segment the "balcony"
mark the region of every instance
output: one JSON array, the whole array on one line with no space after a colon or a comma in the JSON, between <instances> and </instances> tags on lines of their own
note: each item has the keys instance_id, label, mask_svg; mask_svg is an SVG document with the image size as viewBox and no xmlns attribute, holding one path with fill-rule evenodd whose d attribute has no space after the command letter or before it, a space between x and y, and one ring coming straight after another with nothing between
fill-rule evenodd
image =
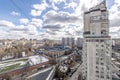
<instances>
[{"instance_id":1,"label":"balcony","mask_svg":"<svg viewBox=\"0 0 120 80\"><path fill-rule=\"evenodd\" d=\"M86 31L82 34L84 35L88 34L86 35L90 34L90 31Z\"/></svg>"}]
</instances>

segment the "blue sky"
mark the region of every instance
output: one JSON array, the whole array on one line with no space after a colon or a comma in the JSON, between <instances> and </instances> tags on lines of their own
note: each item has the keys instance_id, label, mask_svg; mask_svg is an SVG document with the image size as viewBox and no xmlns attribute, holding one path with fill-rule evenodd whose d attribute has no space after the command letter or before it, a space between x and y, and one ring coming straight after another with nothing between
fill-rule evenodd
<instances>
[{"instance_id":1,"label":"blue sky","mask_svg":"<svg viewBox=\"0 0 120 80\"><path fill-rule=\"evenodd\" d=\"M70 37L74 36L75 37L82 37L83 29L83 12L87 10L91 7L94 6L102 1L103 0L0 0L0 39L6 39L11 38L9 39L15 38L13 39L26 38L35 38L40 39L44 38L55 39L60 39L60 38L69 36ZM119 24L120 18L120 1L118 0L106 0L107 6L109 11L110 27L110 35L113 37L118 38L120 35L119 30L120 32L120 22Z\"/></svg>"}]
</instances>

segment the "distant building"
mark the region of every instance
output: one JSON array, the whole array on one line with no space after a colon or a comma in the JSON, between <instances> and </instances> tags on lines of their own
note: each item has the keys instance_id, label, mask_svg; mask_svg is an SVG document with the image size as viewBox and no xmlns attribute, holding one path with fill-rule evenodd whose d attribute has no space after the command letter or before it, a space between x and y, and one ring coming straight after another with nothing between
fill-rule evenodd
<instances>
[{"instance_id":1,"label":"distant building","mask_svg":"<svg viewBox=\"0 0 120 80\"><path fill-rule=\"evenodd\" d=\"M66 37L68 38L62 38L62 45L67 46L71 46L75 45L75 39L71 37L72 38Z\"/></svg>"},{"instance_id":2,"label":"distant building","mask_svg":"<svg viewBox=\"0 0 120 80\"><path fill-rule=\"evenodd\" d=\"M97 5L98 6L93 7L88 11L84 13L84 34L83 47L83 51L82 60L83 58L82 70L83 74L82 72L83 78L85 80L112 80L111 69L111 37L109 35L109 24L108 13L106 5L106 2L104 1Z\"/></svg>"},{"instance_id":3,"label":"distant building","mask_svg":"<svg viewBox=\"0 0 120 80\"><path fill-rule=\"evenodd\" d=\"M76 46L81 47L82 47L83 43L83 38L77 38L76 42Z\"/></svg>"},{"instance_id":4,"label":"distant building","mask_svg":"<svg viewBox=\"0 0 120 80\"><path fill-rule=\"evenodd\" d=\"M114 38L112 39L113 41L113 45L120 45L120 38Z\"/></svg>"},{"instance_id":5,"label":"distant building","mask_svg":"<svg viewBox=\"0 0 120 80\"><path fill-rule=\"evenodd\" d=\"M61 45L61 40L56 40L44 39L43 42L45 46L50 46Z\"/></svg>"},{"instance_id":6,"label":"distant building","mask_svg":"<svg viewBox=\"0 0 120 80\"><path fill-rule=\"evenodd\" d=\"M53 58L57 58L64 55L65 53L65 51L71 50L69 48L62 46L55 46L53 47L46 47L42 52L46 54L47 55L51 56Z\"/></svg>"}]
</instances>

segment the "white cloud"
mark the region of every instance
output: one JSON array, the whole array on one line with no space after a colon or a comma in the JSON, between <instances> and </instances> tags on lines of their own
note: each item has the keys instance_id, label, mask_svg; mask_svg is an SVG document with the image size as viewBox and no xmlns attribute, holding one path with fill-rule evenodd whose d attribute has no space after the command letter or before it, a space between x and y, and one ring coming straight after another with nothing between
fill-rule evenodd
<instances>
[{"instance_id":1,"label":"white cloud","mask_svg":"<svg viewBox=\"0 0 120 80\"><path fill-rule=\"evenodd\" d=\"M25 33L31 36L32 35L36 35L40 32L37 31L37 27L40 28L42 27L42 20L40 19L34 18L33 17L31 21L29 21L29 23L27 25L22 27L23 26L21 26L23 30L27 30Z\"/></svg>"},{"instance_id":2,"label":"white cloud","mask_svg":"<svg viewBox=\"0 0 120 80\"><path fill-rule=\"evenodd\" d=\"M40 3L42 4L33 4L33 9L31 11L31 15L34 16L40 16L43 11L48 7L48 5L45 0L44 0Z\"/></svg>"},{"instance_id":3,"label":"white cloud","mask_svg":"<svg viewBox=\"0 0 120 80\"><path fill-rule=\"evenodd\" d=\"M14 16L20 16L20 13L16 12L17 11L12 11L10 14Z\"/></svg>"},{"instance_id":4,"label":"white cloud","mask_svg":"<svg viewBox=\"0 0 120 80\"><path fill-rule=\"evenodd\" d=\"M120 1L119 0L115 0L115 4L119 7L120 5Z\"/></svg>"},{"instance_id":5,"label":"white cloud","mask_svg":"<svg viewBox=\"0 0 120 80\"><path fill-rule=\"evenodd\" d=\"M23 38L21 37L28 38L36 38L40 37L45 38L56 39L67 36L74 36L74 37L78 36L82 36L83 28L83 15L84 11L86 11L90 8L94 6L100 2L102 0L79 0L81 1L75 0L50 0L50 4L52 5L48 5L46 2L46 0L40 0L43 1L39 4L34 4L32 5L31 14L34 17L41 16L42 12L48 8L49 7L54 9L52 10L51 10L44 14L43 19L44 20L37 18L32 18L31 20L25 19L27 18L22 18L19 20L22 25L14 25L12 22L3 20L0 21L0 27L11 27L9 32L3 30L5 29L1 28L0 29L0 33L3 34L3 35L4 36L0 35L0 38L2 38L6 36L8 36L8 38ZM115 4L111 6L109 10L110 26L110 35L113 37L120 37L120 17L120 13L119 9L120 5L120 1L119 0L115 0L114 3ZM72 13L66 12L61 10L59 6L61 4L59 3L64 3L63 6L63 8L73 8L71 9L75 11ZM20 14L14 11L10 13L15 16L21 15ZM38 28L43 30L43 32L39 32L38 29Z\"/></svg>"},{"instance_id":6,"label":"white cloud","mask_svg":"<svg viewBox=\"0 0 120 80\"><path fill-rule=\"evenodd\" d=\"M110 27L110 36L113 38L120 38L120 26L115 26L117 27Z\"/></svg>"},{"instance_id":7,"label":"white cloud","mask_svg":"<svg viewBox=\"0 0 120 80\"><path fill-rule=\"evenodd\" d=\"M0 28L0 37L6 37L4 36L8 33L7 32Z\"/></svg>"},{"instance_id":8,"label":"white cloud","mask_svg":"<svg viewBox=\"0 0 120 80\"><path fill-rule=\"evenodd\" d=\"M15 25L11 22L3 20L4 21L0 21L0 26L4 26L11 27L6 29L8 30L4 29L6 30L2 29L5 27L1 27L0 29L0 33L1 31L2 35L0 35L0 38L3 39L3 38L6 39L6 38L13 39L28 38L28 39L31 38L35 38L36 37L37 39L37 35L41 32L38 32L37 27L41 28L42 26L42 20L40 19L34 18L33 17L31 21L27 20L29 19L23 18L19 20L21 21L20 22L24 25ZM23 24L24 23L26 24Z\"/></svg>"},{"instance_id":9,"label":"white cloud","mask_svg":"<svg viewBox=\"0 0 120 80\"><path fill-rule=\"evenodd\" d=\"M34 16L40 16L42 12L43 11L35 10L31 10L31 15Z\"/></svg>"},{"instance_id":10,"label":"white cloud","mask_svg":"<svg viewBox=\"0 0 120 80\"><path fill-rule=\"evenodd\" d=\"M38 27L42 27L42 25L43 21L41 19L33 18L31 22L30 23L30 24L35 26Z\"/></svg>"},{"instance_id":11,"label":"white cloud","mask_svg":"<svg viewBox=\"0 0 120 80\"><path fill-rule=\"evenodd\" d=\"M25 26L23 25L17 25L16 27L12 28L11 27L6 35L7 36L9 37L7 38L13 39L11 38L16 39L25 38L29 39L34 37L34 36L38 34L38 32L36 26L29 24Z\"/></svg>"},{"instance_id":12,"label":"white cloud","mask_svg":"<svg viewBox=\"0 0 120 80\"><path fill-rule=\"evenodd\" d=\"M64 24L75 23L79 23L80 20L78 16L72 15L70 13L66 12L62 12L62 11L57 13L57 12L54 11L50 11L44 15L44 23L47 24L53 24L51 23L58 24L59 23Z\"/></svg>"},{"instance_id":13,"label":"white cloud","mask_svg":"<svg viewBox=\"0 0 120 80\"><path fill-rule=\"evenodd\" d=\"M49 6L45 3L43 4L35 4L34 3L33 8L39 10L43 10L47 8L45 7Z\"/></svg>"},{"instance_id":14,"label":"white cloud","mask_svg":"<svg viewBox=\"0 0 120 80\"><path fill-rule=\"evenodd\" d=\"M66 4L66 0L50 0L51 6L53 9L57 11L58 10L59 10L58 6L56 6L63 2Z\"/></svg>"},{"instance_id":15,"label":"white cloud","mask_svg":"<svg viewBox=\"0 0 120 80\"><path fill-rule=\"evenodd\" d=\"M0 20L0 26L3 27L14 27L15 26L12 22L4 20Z\"/></svg>"},{"instance_id":16,"label":"white cloud","mask_svg":"<svg viewBox=\"0 0 120 80\"><path fill-rule=\"evenodd\" d=\"M72 2L68 4L65 4L67 5L63 8L71 8L75 9L77 7L77 3L76 2Z\"/></svg>"},{"instance_id":17,"label":"white cloud","mask_svg":"<svg viewBox=\"0 0 120 80\"><path fill-rule=\"evenodd\" d=\"M116 0L115 1L114 6L113 4L109 10L110 14L109 13L110 25L112 27L120 26L120 21L119 23L120 19L120 10L119 12L120 1Z\"/></svg>"},{"instance_id":18,"label":"white cloud","mask_svg":"<svg viewBox=\"0 0 120 80\"><path fill-rule=\"evenodd\" d=\"M28 25L29 31L28 33L31 34L37 34L38 33L37 28L33 25Z\"/></svg>"},{"instance_id":19,"label":"white cloud","mask_svg":"<svg viewBox=\"0 0 120 80\"><path fill-rule=\"evenodd\" d=\"M26 18L22 18L19 20L21 24L25 24L29 23L29 20Z\"/></svg>"},{"instance_id":20,"label":"white cloud","mask_svg":"<svg viewBox=\"0 0 120 80\"><path fill-rule=\"evenodd\" d=\"M118 11L117 5L113 5L109 10L111 14L112 12L112 14Z\"/></svg>"},{"instance_id":21,"label":"white cloud","mask_svg":"<svg viewBox=\"0 0 120 80\"><path fill-rule=\"evenodd\" d=\"M64 27L59 24L46 24L48 25L44 25L42 28L46 30L49 30L53 32L54 30L54 32L58 31L62 28Z\"/></svg>"},{"instance_id":22,"label":"white cloud","mask_svg":"<svg viewBox=\"0 0 120 80\"><path fill-rule=\"evenodd\" d=\"M50 2L55 3L67 2L65 1L67 0L50 0Z\"/></svg>"},{"instance_id":23,"label":"white cloud","mask_svg":"<svg viewBox=\"0 0 120 80\"><path fill-rule=\"evenodd\" d=\"M96 5L97 3L98 5L99 0L80 0L78 7L75 9L75 15L78 15L82 17L84 16L82 15L84 11L86 11L90 8Z\"/></svg>"},{"instance_id":24,"label":"white cloud","mask_svg":"<svg viewBox=\"0 0 120 80\"><path fill-rule=\"evenodd\" d=\"M29 28L23 25L17 25L16 27L12 28L9 29L9 32L25 32L29 31Z\"/></svg>"},{"instance_id":25,"label":"white cloud","mask_svg":"<svg viewBox=\"0 0 120 80\"><path fill-rule=\"evenodd\" d=\"M110 27L110 31L111 33L115 33L119 31L120 29L120 27L118 26L114 27Z\"/></svg>"},{"instance_id":26,"label":"white cloud","mask_svg":"<svg viewBox=\"0 0 120 80\"><path fill-rule=\"evenodd\" d=\"M55 3L52 3L52 8L55 10L59 10L59 9L56 5L55 7Z\"/></svg>"}]
</instances>

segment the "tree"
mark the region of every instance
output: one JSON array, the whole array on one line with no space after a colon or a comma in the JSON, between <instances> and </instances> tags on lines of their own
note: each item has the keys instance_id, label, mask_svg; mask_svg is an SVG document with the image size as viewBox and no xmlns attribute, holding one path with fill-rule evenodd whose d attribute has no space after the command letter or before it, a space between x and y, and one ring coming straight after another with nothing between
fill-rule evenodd
<instances>
[{"instance_id":1,"label":"tree","mask_svg":"<svg viewBox=\"0 0 120 80\"><path fill-rule=\"evenodd\" d=\"M50 64L55 65L56 63L55 59L50 59L49 62Z\"/></svg>"},{"instance_id":2,"label":"tree","mask_svg":"<svg viewBox=\"0 0 120 80\"><path fill-rule=\"evenodd\" d=\"M0 51L0 60L1 62L4 55L4 50L2 48Z\"/></svg>"}]
</instances>

